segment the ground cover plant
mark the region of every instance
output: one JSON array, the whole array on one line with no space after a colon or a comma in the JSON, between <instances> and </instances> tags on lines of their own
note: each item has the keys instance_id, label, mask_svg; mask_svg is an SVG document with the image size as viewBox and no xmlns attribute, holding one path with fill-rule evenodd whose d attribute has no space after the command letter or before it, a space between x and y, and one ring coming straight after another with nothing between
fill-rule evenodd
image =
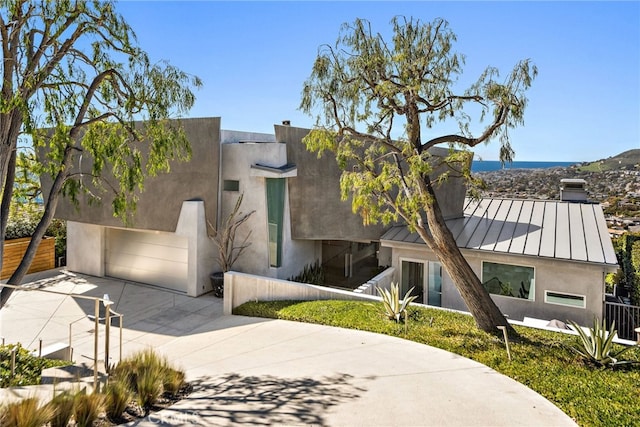
<instances>
[{"instance_id":1,"label":"ground cover plant","mask_svg":"<svg viewBox=\"0 0 640 427\"><path fill-rule=\"evenodd\" d=\"M234 314L299 321L363 330L395 336L440 348L482 363L520 382L547 398L582 426L625 425L636 425L640 419L640 367L628 366L624 369L598 368L586 362L570 348L580 346L579 337L530 328L515 326L520 337L511 343L511 362L507 357L504 342L498 337L475 328L472 316L443 310L410 306L407 324L403 325L386 319L380 312L380 303L352 301L277 301L273 302L248 302L235 309ZM625 352L625 359L640 360L640 346Z\"/></svg>"},{"instance_id":2,"label":"ground cover plant","mask_svg":"<svg viewBox=\"0 0 640 427\"><path fill-rule=\"evenodd\" d=\"M107 382L95 392L89 393L85 388L55 392L55 396L48 402L32 398L6 404L0 401L0 425L65 427L71 425L78 427L103 426L113 426L142 419L151 413L163 409L180 400L190 393L192 387L185 380L185 373L170 364L167 359L148 349L134 354L124 359L117 365L113 367Z\"/></svg>"},{"instance_id":3,"label":"ground cover plant","mask_svg":"<svg viewBox=\"0 0 640 427\"><path fill-rule=\"evenodd\" d=\"M30 351L19 344L11 344L9 345L0 346L0 388L31 385L40 383L41 375L42 370L51 367L68 365L70 363L65 361L34 357ZM15 364L15 373L11 377L11 353L14 348L16 349Z\"/></svg>"}]
</instances>

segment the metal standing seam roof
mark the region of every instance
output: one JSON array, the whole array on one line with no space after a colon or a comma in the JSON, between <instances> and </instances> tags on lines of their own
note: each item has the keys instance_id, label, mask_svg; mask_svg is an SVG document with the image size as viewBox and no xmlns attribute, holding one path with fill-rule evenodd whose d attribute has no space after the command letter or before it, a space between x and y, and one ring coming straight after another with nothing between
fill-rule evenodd
<instances>
[{"instance_id":1,"label":"metal standing seam roof","mask_svg":"<svg viewBox=\"0 0 640 427\"><path fill-rule=\"evenodd\" d=\"M524 200L484 198L477 201L468 199L465 204L464 217L448 220L447 223L460 248L471 249L501 253L533 256L602 264L617 265L617 261L600 204L576 203L545 200ZM380 240L419 244L423 243L417 233L410 233L406 226L394 226L382 236Z\"/></svg>"}]
</instances>

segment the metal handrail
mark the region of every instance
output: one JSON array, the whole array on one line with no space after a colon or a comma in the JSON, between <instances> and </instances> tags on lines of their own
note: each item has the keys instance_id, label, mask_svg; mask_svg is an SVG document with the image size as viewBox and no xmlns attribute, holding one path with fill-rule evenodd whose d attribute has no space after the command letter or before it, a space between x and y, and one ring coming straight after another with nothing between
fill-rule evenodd
<instances>
[{"instance_id":1,"label":"metal handrail","mask_svg":"<svg viewBox=\"0 0 640 427\"><path fill-rule=\"evenodd\" d=\"M101 302L108 306L113 302L104 298L95 297L54 291L52 290L36 288L32 288L22 285L0 284L0 287L8 287L17 290L30 292L31 291L36 291L72 297L72 298L76 298L94 301L94 313L95 317L94 322L95 323L94 332L94 391L98 386L98 349L99 345L98 332L99 325L100 305ZM108 350L104 360L108 360ZM107 310L108 313L111 310Z\"/></svg>"}]
</instances>

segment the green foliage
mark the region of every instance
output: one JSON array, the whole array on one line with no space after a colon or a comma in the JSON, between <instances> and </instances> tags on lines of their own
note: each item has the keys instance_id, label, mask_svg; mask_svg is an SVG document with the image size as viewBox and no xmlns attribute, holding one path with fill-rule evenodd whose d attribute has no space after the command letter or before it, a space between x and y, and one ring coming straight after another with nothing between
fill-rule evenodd
<instances>
[{"instance_id":1,"label":"green foliage","mask_svg":"<svg viewBox=\"0 0 640 427\"><path fill-rule=\"evenodd\" d=\"M41 206L33 204L22 204L19 209L13 210L9 216L5 236L5 240L14 239L32 236L42 216L43 211ZM66 254L66 221L58 219L53 219L46 231L44 235L56 238L55 247L56 259Z\"/></svg>"},{"instance_id":2,"label":"green foliage","mask_svg":"<svg viewBox=\"0 0 640 427\"><path fill-rule=\"evenodd\" d=\"M184 384L185 376L183 372L171 366L166 359L157 354L151 348L136 353L123 360L112 370L111 377L113 381L122 382L132 391L137 402L144 410L146 415L164 392L174 396Z\"/></svg>"},{"instance_id":3,"label":"green foliage","mask_svg":"<svg viewBox=\"0 0 640 427\"><path fill-rule=\"evenodd\" d=\"M34 397L30 397L17 402L11 403L0 407L0 425L14 427L41 427L50 421L54 414L52 408L47 405L41 406L39 400Z\"/></svg>"},{"instance_id":4,"label":"green foliage","mask_svg":"<svg viewBox=\"0 0 640 427\"><path fill-rule=\"evenodd\" d=\"M403 316L405 323L407 318L407 309L410 303L415 300L418 296L411 296L411 292L413 291L414 287L408 290L402 299L399 298L399 284L392 282L390 290L384 289L377 287L376 288L382 299L383 311L384 314L388 319L393 320L397 323L401 323Z\"/></svg>"},{"instance_id":5,"label":"green foliage","mask_svg":"<svg viewBox=\"0 0 640 427\"><path fill-rule=\"evenodd\" d=\"M113 420L117 420L123 414L133 395L125 379L116 377L117 378L110 378L104 390L106 411L109 418Z\"/></svg>"},{"instance_id":6,"label":"green foliage","mask_svg":"<svg viewBox=\"0 0 640 427\"><path fill-rule=\"evenodd\" d=\"M74 419L76 427L91 427L104 411L105 409L105 395L98 393L87 394L85 389L84 389L75 395L73 410Z\"/></svg>"},{"instance_id":7,"label":"green foliage","mask_svg":"<svg viewBox=\"0 0 640 427\"><path fill-rule=\"evenodd\" d=\"M412 327L408 330L381 317L377 308L370 303L355 301L273 301L269 302L248 302L234 309L234 314L291 320L363 330L395 336L443 349L480 362L518 381L537 392L555 404L581 426L636 425L640 415L640 396L637 391L640 380L640 369L633 368L626 370L593 369L578 359L568 345L575 338L564 334L524 327L516 327L521 338L511 341L512 361L507 359L503 342L495 336L477 329L471 316L454 312L423 307L410 307L409 316L412 320ZM633 347L626 353L629 359L640 360L640 347Z\"/></svg>"},{"instance_id":8,"label":"green foliage","mask_svg":"<svg viewBox=\"0 0 640 427\"><path fill-rule=\"evenodd\" d=\"M32 356L30 351L24 348L19 344L15 345L11 344L10 345L0 346L0 387L21 386L39 384L42 370L51 367L69 365L67 361L45 359ZM16 349L15 365L16 369L15 376L11 378L11 350Z\"/></svg>"},{"instance_id":9,"label":"green foliage","mask_svg":"<svg viewBox=\"0 0 640 427\"><path fill-rule=\"evenodd\" d=\"M70 391L66 390L60 393L59 393L47 404L52 410L54 414L50 421L51 427L67 427L68 424L74 412L74 407L76 396Z\"/></svg>"},{"instance_id":10,"label":"green foliage","mask_svg":"<svg viewBox=\"0 0 640 427\"><path fill-rule=\"evenodd\" d=\"M300 283L304 283L318 285L323 285L325 280L324 270L319 260L315 260L317 261L313 264L309 264L304 266L303 271L299 275L289 278L288 280Z\"/></svg>"},{"instance_id":11,"label":"green foliage","mask_svg":"<svg viewBox=\"0 0 640 427\"><path fill-rule=\"evenodd\" d=\"M640 233L624 233L626 234L612 240L616 254L617 260L621 270L620 275L622 276L617 277L619 285L623 286L629 293L631 297L632 304L636 305L640 305Z\"/></svg>"},{"instance_id":12,"label":"green foliage","mask_svg":"<svg viewBox=\"0 0 640 427\"><path fill-rule=\"evenodd\" d=\"M599 367L615 367L622 364L628 364L628 361L622 361L618 360L621 355L633 347L622 347L614 350L615 345L613 341L617 335L614 321L610 326L609 330L607 330L605 321L600 322L595 318L593 327L589 329L589 335L576 323L572 321L567 321L579 335L581 347L579 348L572 346L570 348L583 358L587 362L595 365Z\"/></svg>"},{"instance_id":13,"label":"green foliage","mask_svg":"<svg viewBox=\"0 0 640 427\"><path fill-rule=\"evenodd\" d=\"M202 85L200 79L184 72L164 61L152 61L137 43L133 30L117 11L113 1L75 1L20 0L0 5L0 28L10 29L11 37L2 37L3 96L0 100L0 112L5 119L0 130L1 154L0 177L16 178L14 204L40 197L36 177L50 176L53 181L52 190L45 200L46 211L35 237L36 241L41 238L51 219L60 195L68 196L75 204L83 194L92 202L111 204L114 215L126 221L135 209L139 192L144 189L144 179L169 170L170 162L188 159L192 152L179 120L170 120L184 115L195 102L194 90ZM35 152L28 152L17 146L19 137L27 140ZM11 291L4 289L1 296L3 304Z\"/></svg>"},{"instance_id":14,"label":"green foliage","mask_svg":"<svg viewBox=\"0 0 640 427\"><path fill-rule=\"evenodd\" d=\"M473 147L497 139L500 144L500 158L502 162L512 161L514 154L509 137L511 128L523 125L528 91L538 70L528 58L519 62L503 79L496 68L489 67L465 90L460 91L457 82L463 70L464 56L454 50L456 36L443 18L424 23L418 19L395 16L391 22L394 31L389 39L372 29L370 21L359 19L343 25L335 44L322 46L303 86L300 110L315 118L315 129L302 139L308 150L321 156L325 151L331 151L341 169L340 186L342 200L351 199L353 213L360 213L364 224L404 222L411 232L417 231L451 275L455 284L477 322L477 326L486 331L495 331L495 326L506 321L461 254L453 236L449 233L436 195L445 183L480 185L480 179L474 177L470 170ZM443 134L439 137L434 127L442 127ZM481 298L478 305L469 303L474 299ZM480 120L472 123L471 113ZM451 134L451 127L460 130ZM444 256L453 252L457 256Z\"/></svg>"},{"instance_id":15,"label":"green foliage","mask_svg":"<svg viewBox=\"0 0 640 427\"><path fill-rule=\"evenodd\" d=\"M171 368L165 364L164 368L163 383L163 387L164 393L174 396L182 389L185 384L185 380L186 376L184 371L172 368Z\"/></svg>"},{"instance_id":16,"label":"green foliage","mask_svg":"<svg viewBox=\"0 0 640 427\"><path fill-rule=\"evenodd\" d=\"M622 285L624 277L622 270L620 268L613 273L608 273L605 277L605 285L606 285L605 289L606 293L613 294L615 286Z\"/></svg>"},{"instance_id":17,"label":"green foliage","mask_svg":"<svg viewBox=\"0 0 640 427\"><path fill-rule=\"evenodd\" d=\"M386 224L401 217L412 227L421 222L424 205L432 203L433 194L425 189L425 185L439 185L451 177L462 177L469 182L475 182L470 172L469 148L496 138L501 142L501 160L508 161L513 157L508 130L522 124L527 100L525 93L538 71L529 60L520 61L503 81L499 81L497 69L490 67L463 93L455 94L454 86L463 69L464 56L454 51L455 35L444 20L439 19L426 23L414 18L396 17L392 20L393 34L390 40L385 40L381 34L373 31L369 22L360 18L343 25L335 45L322 45L309 77L304 84L300 109L316 118L316 127L303 141L309 150L321 154L327 150L333 152L343 172L341 182L342 198L352 197L353 210L361 214L365 223L381 221ZM437 124L457 127L461 132L423 141L420 134L424 128L433 128ZM486 126L476 138L470 133L470 111L479 112L480 120L489 120ZM451 150L445 155L434 156L428 150L438 144L447 144L462 151ZM425 175L436 174L433 183L425 182Z\"/></svg>"}]
</instances>

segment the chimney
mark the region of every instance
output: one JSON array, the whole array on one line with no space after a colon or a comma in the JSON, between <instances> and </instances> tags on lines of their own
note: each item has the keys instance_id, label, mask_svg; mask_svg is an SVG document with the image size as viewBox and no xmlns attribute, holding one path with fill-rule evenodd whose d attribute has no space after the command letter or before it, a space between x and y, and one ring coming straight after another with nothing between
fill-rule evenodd
<instances>
[{"instance_id":1,"label":"chimney","mask_svg":"<svg viewBox=\"0 0 640 427\"><path fill-rule=\"evenodd\" d=\"M587 192L585 186L587 182L583 179L562 179L560 189L560 201L579 202L587 202Z\"/></svg>"}]
</instances>

